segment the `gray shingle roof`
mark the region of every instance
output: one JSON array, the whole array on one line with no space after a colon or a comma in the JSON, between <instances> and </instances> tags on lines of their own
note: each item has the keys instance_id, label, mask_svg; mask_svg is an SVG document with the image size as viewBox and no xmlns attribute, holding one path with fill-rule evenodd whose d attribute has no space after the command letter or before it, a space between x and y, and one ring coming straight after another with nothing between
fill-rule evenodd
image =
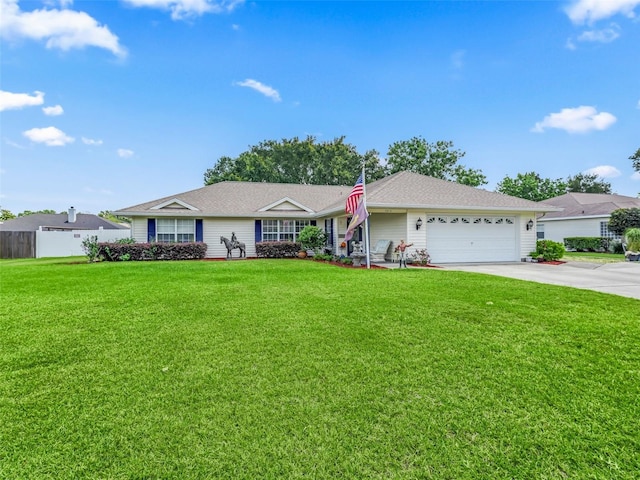
<instances>
[{"instance_id":1,"label":"gray shingle roof","mask_svg":"<svg viewBox=\"0 0 640 480\"><path fill-rule=\"evenodd\" d=\"M76 221L73 223L68 223L68 213L62 213L60 214L36 214L28 215L5 221L0 226L0 231L35 231L42 227L50 227L67 229L88 230L97 230L101 227L106 230L121 229L125 229L129 228L104 219L96 215L76 213Z\"/></svg>"},{"instance_id":2,"label":"gray shingle roof","mask_svg":"<svg viewBox=\"0 0 640 480\"><path fill-rule=\"evenodd\" d=\"M614 194L572 193L568 193L564 195L545 200L545 203L564 209L561 211L547 213L542 220L561 218L596 216L608 216L615 210L623 208L640 208L640 198L637 198Z\"/></svg>"},{"instance_id":3,"label":"gray shingle roof","mask_svg":"<svg viewBox=\"0 0 640 480\"><path fill-rule=\"evenodd\" d=\"M468 186L415 173L405 171L394 174L377 181L367 186L367 206L371 208L378 207L393 207L439 209L453 210L457 209L539 211L555 210L554 207L523 199ZM329 210L340 206L334 205Z\"/></svg>"},{"instance_id":4,"label":"gray shingle roof","mask_svg":"<svg viewBox=\"0 0 640 480\"><path fill-rule=\"evenodd\" d=\"M353 186L330 186L239 182L221 182L194 190L170 196L119 210L115 214L129 216L154 214L169 215L177 213L190 216L259 216L263 217L276 216L326 215L344 211L345 201ZM447 209L462 209L545 212L555 210L555 207L409 172L398 172L366 186L368 207ZM284 210L260 211L284 198L288 198L312 210L311 214L298 210ZM176 199L197 209L192 211L185 207L161 210L156 207Z\"/></svg>"},{"instance_id":5,"label":"gray shingle roof","mask_svg":"<svg viewBox=\"0 0 640 480\"><path fill-rule=\"evenodd\" d=\"M119 210L117 214L128 215L139 214L180 212L181 215L197 215L237 217L258 215L269 216L273 213L259 211L281 200L287 198L316 212L322 209L327 205L346 197L350 191L352 187L340 186L333 186L240 182L227 181L213 184L194 190L166 197ZM154 210L153 208L175 199L179 200L197 209L192 212L187 208L160 210ZM278 210L276 215L281 216L293 215L297 216L308 215L305 211L298 210L292 211Z\"/></svg>"}]
</instances>

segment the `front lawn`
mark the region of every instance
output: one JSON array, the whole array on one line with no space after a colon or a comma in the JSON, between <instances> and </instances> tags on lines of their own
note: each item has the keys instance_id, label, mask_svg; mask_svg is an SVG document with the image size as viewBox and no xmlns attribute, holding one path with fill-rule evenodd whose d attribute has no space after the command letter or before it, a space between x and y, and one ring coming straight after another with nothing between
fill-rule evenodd
<instances>
[{"instance_id":1,"label":"front lawn","mask_svg":"<svg viewBox=\"0 0 640 480\"><path fill-rule=\"evenodd\" d=\"M603 253L597 252L568 252L566 252L561 260L600 263L613 263L626 261L624 254Z\"/></svg>"},{"instance_id":2,"label":"front lawn","mask_svg":"<svg viewBox=\"0 0 640 480\"><path fill-rule=\"evenodd\" d=\"M640 467L640 300L479 274L433 269L356 270L300 260L224 261L77 264L56 262L0 262L0 478L48 479L97 478L229 479L286 478L474 479L481 478L636 478Z\"/></svg>"}]
</instances>

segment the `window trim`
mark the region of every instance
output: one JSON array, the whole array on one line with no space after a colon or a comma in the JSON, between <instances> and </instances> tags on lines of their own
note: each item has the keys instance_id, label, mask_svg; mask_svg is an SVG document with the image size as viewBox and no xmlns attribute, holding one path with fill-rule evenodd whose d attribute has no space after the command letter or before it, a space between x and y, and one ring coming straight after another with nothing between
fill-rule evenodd
<instances>
[{"instance_id":1,"label":"window trim","mask_svg":"<svg viewBox=\"0 0 640 480\"><path fill-rule=\"evenodd\" d=\"M310 219L269 218L271 219L261 219L261 234L260 241L265 242L291 241L296 242L299 234L305 226L313 225L312 220ZM284 222L293 222L293 225L285 225ZM274 225L270 222L275 222L275 232L273 229ZM277 238L272 238L274 236Z\"/></svg>"},{"instance_id":2,"label":"window trim","mask_svg":"<svg viewBox=\"0 0 640 480\"><path fill-rule=\"evenodd\" d=\"M164 217L156 218L156 242L161 243L190 243L196 241L196 219L173 217L168 218ZM191 231L189 232L179 231L178 226L178 221L182 222L184 226L185 222L191 222ZM162 232L162 222L173 221L173 232ZM178 240L178 235L188 235L192 238L188 240ZM170 240L160 239L160 235L172 235L174 239Z\"/></svg>"}]
</instances>

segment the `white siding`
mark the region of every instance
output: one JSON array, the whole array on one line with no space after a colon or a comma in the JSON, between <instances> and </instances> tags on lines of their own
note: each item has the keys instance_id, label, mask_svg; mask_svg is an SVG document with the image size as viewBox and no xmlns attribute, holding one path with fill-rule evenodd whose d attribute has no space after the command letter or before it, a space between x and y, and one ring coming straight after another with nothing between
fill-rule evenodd
<instances>
[{"instance_id":1,"label":"white siding","mask_svg":"<svg viewBox=\"0 0 640 480\"><path fill-rule=\"evenodd\" d=\"M544 225L544 239L563 242L564 238L575 237L601 237L600 226L600 222L608 221L609 217L599 217L597 218L567 220L547 220L539 219L537 222Z\"/></svg>"},{"instance_id":2,"label":"white siding","mask_svg":"<svg viewBox=\"0 0 640 480\"><path fill-rule=\"evenodd\" d=\"M408 251L409 255L413 253L417 250L428 249L427 240L425 218L427 214L423 211L412 211L407 213L405 232L406 235L405 242L413 245ZM416 228L416 223L419 217L423 220L423 224L419 231Z\"/></svg>"},{"instance_id":3,"label":"white siding","mask_svg":"<svg viewBox=\"0 0 640 480\"><path fill-rule=\"evenodd\" d=\"M220 243L220 237L223 236L230 239L234 231L239 242L245 243L246 247L246 257L256 257L255 242L255 219L204 219L203 224L203 240L208 246L206 256L208 258L226 258L227 252L225 245ZM234 249L232 253L234 258L238 257L240 253L239 249Z\"/></svg>"},{"instance_id":4,"label":"white siding","mask_svg":"<svg viewBox=\"0 0 640 480\"><path fill-rule=\"evenodd\" d=\"M147 218L137 217L133 217L131 225L131 236L139 243L144 243L148 241L148 231L147 233L148 220Z\"/></svg>"},{"instance_id":5,"label":"white siding","mask_svg":"<svg viewBox=\"0 0 640 480\"><path fill-rule=\"evenodd\" d=\"M391 261L391 253L400 240L406 237L406 213L396 213L392 214L384 213L372 213L369 218L371 235L370 242L372 250L379 240L388 240L392 242L385 258Z\"/></svg>"},{"instance_id":6,"label":"white siding","mask_svg":"<svg viewBox=\"0 0 640 480\"><path fill-rule=\"evenodd\" d=\"M537 236L537 228L535 218L534 216L523 215L519 217L520 253L520 257L521 259L530 255L530 253L536 250ZM529 220L534 220L534 225L530 230L526 230L526 225Z\"/></svg>"}]
</instances>

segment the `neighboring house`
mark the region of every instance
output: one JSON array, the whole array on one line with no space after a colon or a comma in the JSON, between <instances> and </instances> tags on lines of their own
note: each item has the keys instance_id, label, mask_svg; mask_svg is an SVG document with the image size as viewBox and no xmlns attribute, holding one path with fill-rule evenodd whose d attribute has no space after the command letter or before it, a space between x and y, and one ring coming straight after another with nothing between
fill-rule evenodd
<instances>
[{"instance_id":1,"label":"neighboring house","mask_svg":"<svg viewBox=\"0 0 640 480\"><path fill-rule=\"evenodd\" d=\"M575 237L605 237L619 239L621 237L608 230L609 219L612 212L618 209L635 208L640 208L640 198L631 197L614 194L568 193L564 195L545 200L543 204L557 206L562 211L549 212L537 219L537 235L539 239L546 239L561 242L566 238Z\"/></svg>"},{"instance_id":2,"label":"neighboring house","mask_svg":"<svg viewBox=\"0 0 640 480\"><path fill-rule=\"evenodd\" d=\"M85 236L96 235L100 241L110 241L130 237L130 227L114 223L96 215L77 213L73 206L66 213L56 214L33 214L4 221L0 226L0 258L33 258L80 255L84 254L81 244Z\"/></svg>"},{"instance_id":3,"label":"neighboring house","mask_svg":"<svg viewBox=\"0 0 640 480\"><path fill-rule=\"evenodd\" d=\"M555 207L408 172L399 172L365 186L370 228L370 244L374 246L379 239L393 241L386 258L391 258L392 248L402 239L414 245L408 253L427 248L433 263L518 261L535 249L535 219L539 214L554 211ZM328 246L337 254L349 254L352 245L342 248L348 219L344 211L345 201L353 186L334 186L233 182L222 182L119 210L113 213L132 218L132 236L139 242L202 241L208 244L207 256L217 258L226 257L226 249L220 242L220 236L230 238L233 232L247 247L247 256L256 256L255 243L266 241L296 240L298 234L306 225L315 224L328 233ZM355 240L362 239L362 229L358 230Z\"/></svg>"}]
</instances>

